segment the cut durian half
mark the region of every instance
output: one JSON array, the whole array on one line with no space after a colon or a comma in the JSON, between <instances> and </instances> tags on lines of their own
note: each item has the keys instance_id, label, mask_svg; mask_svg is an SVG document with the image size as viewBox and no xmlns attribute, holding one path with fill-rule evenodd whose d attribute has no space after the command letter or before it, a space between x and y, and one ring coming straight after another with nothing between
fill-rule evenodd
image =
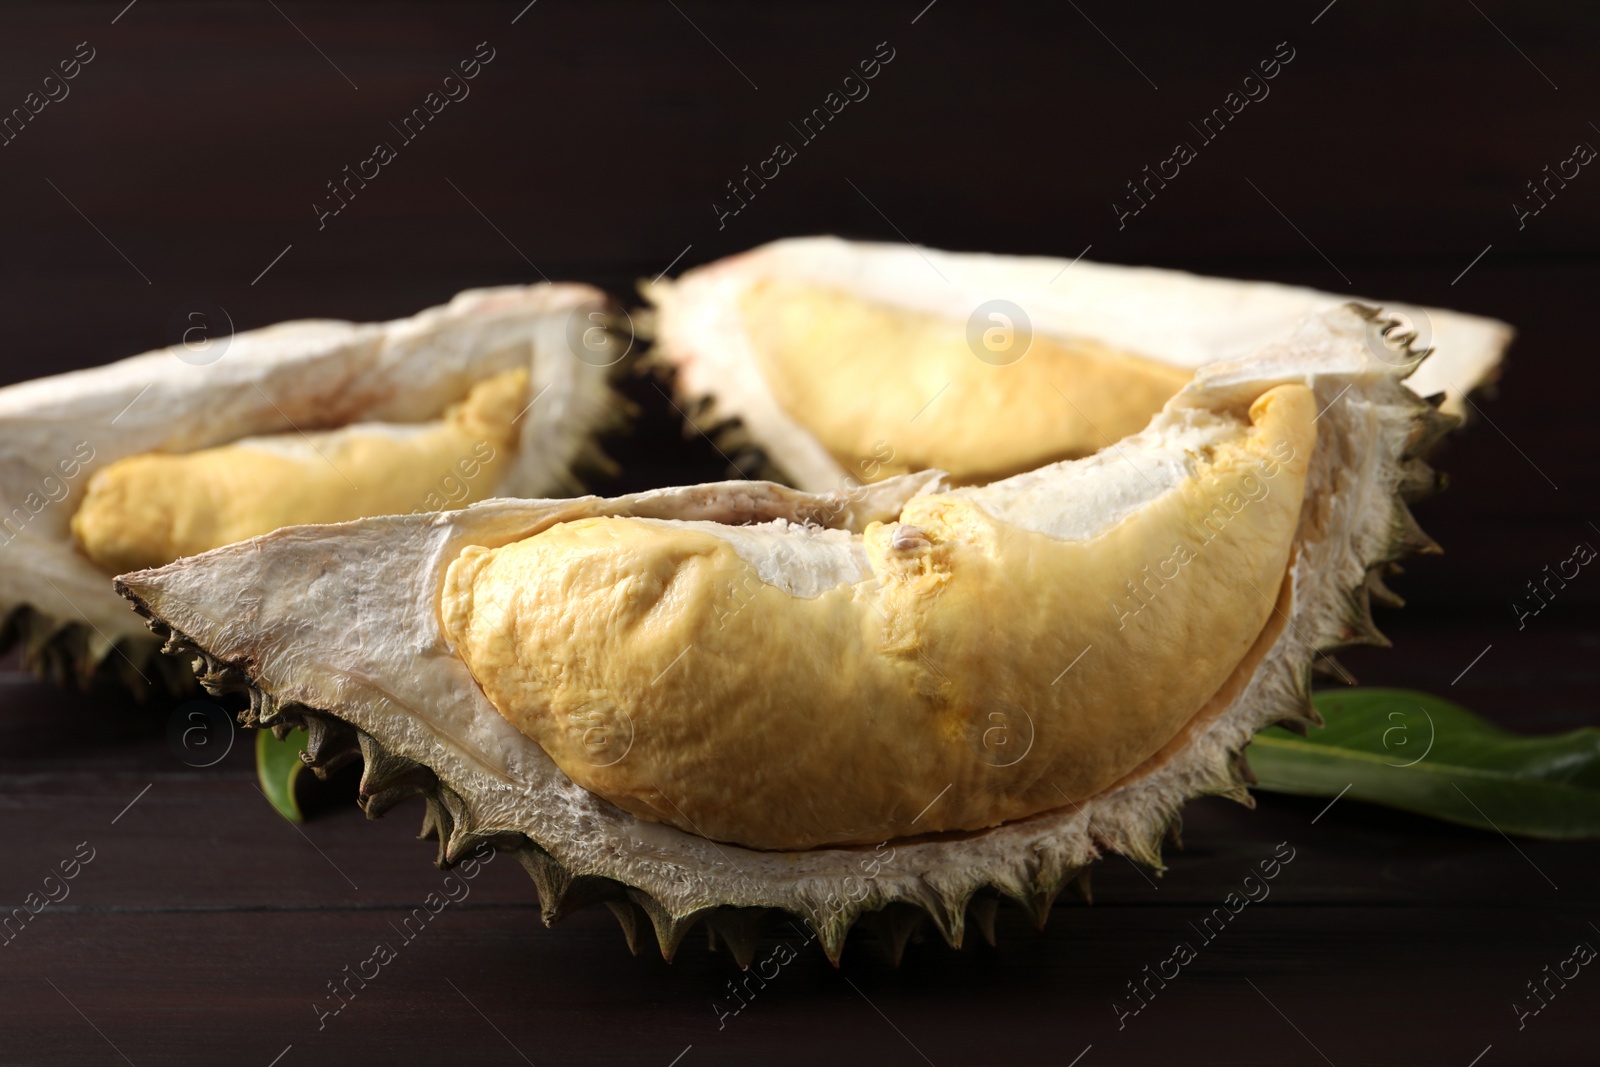
<instances>
[{"instance_id":1,"label":"cut durian half","mask_svg":"<svg viewBox=\"0 0 1600 1067\"><path fill-rule=\"evenodd\" d=\"M654 309L652 359L675 369L675 389L698 427L721 426L727 452L753 445L780 477L804 489L824 491L922 469L943 469L961 484L977 483L1092 453L1140 429L1202 364L1246 356L1310 315L1339 306L1351 297L1276 284L1050 258L953 253L900 244L861 243L817 237L781 240L640 288ZM1466 392L1492 378L1513 331L1502 322L1445 310L1385 303L1397 325L1370 345L1378 360L1399 364L1417 350L1436 350L1411 379L1418 395L1445 394L1443 410L1458 415Z\"/></svg>"},{"instance_id":2,"label":"cut durian half","mask_svg":"<svg viewBox=\"0 0 1600 1067\"><path fill-rule=\"evenodd\" d=\"M62 682L90 683L102 669L137 694L194 684L181 663L159 655L159 646L112 590L110 578L120 570L160 563L284 525L458 506L494 495L546 496L579 490L575 468L604 464L594 436L621 411L605 368L627 343L599 330L613 310L607 297L588 286L543 284L470 291L410 318L368 325L329 320L294 321L237 334L197 349L179 345L94 368L0 388L0 642L22 641L27 665Z\"/></svg>"},{"instance_id":3,"label":"cut durian half","mask_svg":"<svg viewBox=\"0 0 1600 1067\"><path fill-rule=\"evenodd\" d=\"M1161 842L1189 798L1220 793L1249 804L1243 750L1257 730L1274 723L1311 724L1310 671L1332 647L1382 642L1369 610L1390 560L1433 548L1404 505L1437 485L1421 454L1456 421L1403 386L1407 369L1374 359L1369 344L1393 323L1354 304L1316 317L1250 357L1205 366L1143 431L1112 449L979 488L950 489L939 471L905 475L848 491L814 494L761 482L720 482L603 499L489 501L458 511L289 529L117 579L117 587L213 692L247 692L246 721L280 730L306 725L313 765L365 757L361 799L370 816L419 793L445 865L486 841L516 852L534 877L547 923L586 903L606 902L634 944L645 917L667 956L702 918L747 965L767 909L806 920L836 961L856 920L868 917L895 950L923 919L958 947L969 917L990 937L997 900L1012 899L1042 923L1059 891L1109 850L1159 868Z\"/></svg>"}]
</instances>

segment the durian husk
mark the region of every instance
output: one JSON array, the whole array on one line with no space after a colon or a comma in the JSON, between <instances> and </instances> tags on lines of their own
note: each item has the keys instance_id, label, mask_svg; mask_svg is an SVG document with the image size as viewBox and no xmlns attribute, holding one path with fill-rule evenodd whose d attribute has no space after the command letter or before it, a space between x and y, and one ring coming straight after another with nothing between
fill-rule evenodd
<instances>
[{"instance_id":1,"label":"durian husk","mask_svg":"<svg viewBox=\"0 0 1600 1067\"><path fill-rule=\"evenodd\" d=\"M764 482L727 482L658 490L610 499L488 501L457 512L288 529L158 569L121 576L116 584L174 655L194 655L198 677L210 692L247 694L246 724L310 730L307 758L315 767L363 756L362 804L371 817L414 795L427 802L422 835L439 839L438 863L449 866L484 842L517 854L534 880L547 924L587 904L606 903L636 951L643 917L667 958L702 919L746 966L764 925L786 914L810 924L828 957L837 962L853 926L870 925L895 958L918 923L930 923L952 947L963 944L969 919L991 939L996 900L1010 900L1042 927L1063 887L1076 886L1086 897L1091 864L1111 851L1160 870L1162 845L1190 798L1219 794L1250 805L1245 749L1256 731L1278 722L1302 728L1320 723L1310 700L1313 664L1344 644L1385 644L1369 610L1386 568L1407 553L1437 551L1405 506L1439 485L1420 453L1458 420L1404 387L1405 368L1377 362L1366 347L1372 333L1392 326L1372 309L1351 305L1306 321L1289 337L1246 359L1211 364L1173 403L1238 411L1272 385L1299 381L1313 388L1322 411L1281 607L1284 618L1255 670L1220 709L1186 728L1177 747L1152 769L1080 804L983 830L895 840L892 860L872 868L873 848L835 847L783 853L752 850L638 819L579 787L495 711L441 634L437 604L441 576L464 544L507 544L561 521L603 514L740 523L784 519L861 531L869 521L892 519L911 497L941 488L938 471L897 477L849 492L812 494ZM374 607L372 590L387 590L387 608Z\"/></svg>"},{"instance_id":2,"label":"durian husk","mask_svg":"<svg viewBox=\"0 0 1600 1067\"><path fill-rule=\"evenodd\" d=\"M140 697L193 688L191 673L159 655L159 645L113 592L109 575L95 567L74 544L70 524L94 471L126 456L152 452L189 452L256 435L329 429L361 421L416 422L436 418L479 380L518 366L530 369L530 396L544 392L520 422L520 452L497 494L542 496L581 491L577 473L609 466L594 440L599 432L620 420L626 405L608 386L608 369L575 357L570 340L595 321L585 317L575 334L572 315L597 314L615 322L615 305L600 291L582 284L541 284L469 291L409 318L365 325L333 320L293 321L235 334L215 362L196 365L178 346L83 370L0 388L0 519L12 518L9 543L0 534L0 652L20 643L24 665L44 677L86 688L104 678ZM94 457L69 479L58 467L82 441Z\"/></svg>"},{"instance_id":3,"label":"durian husk","mask_svg":"<svg viewBox=\"0 0 1600 1067\"><path fill-rule=\"evenodd\" d=\"M805 283L848 293L872 303L964 322L981 303L1002 297L1025 309L1035 334L1093 343L1183 370L1243 357L1292 330L1303 318L1341 306L1353 298L1301 287L1203 276L1180 271L1041 257L948 252L905 244L860 242L821 236L781 240L639 287L654 308L636 321L653 340L647 363L670 372L677 402L695 429L711 434L725 454L740 456L742 467L817 492L853 485L856 475L806 427L802 413L787 411L764 377L743 317L741 301L750 288L768 280ZM1514 330L1504 322L1449 310L1358 298L1406 318L1397 321L1387 338L1374 338L1370 349L1384 361L1402 362L1406 350L1431 350L1433 354L1413 374L1412 389L1423 397L1440 393L1443 412L1463 416L1466 394L1494 380ZM861 358L908 361L916 354L879 349ZM967 411L962 418L995 418L1000 429L1008 425L1005 411ZM1040 465L1059 457L1040 455Z\"/></svg>"}]
</instances>

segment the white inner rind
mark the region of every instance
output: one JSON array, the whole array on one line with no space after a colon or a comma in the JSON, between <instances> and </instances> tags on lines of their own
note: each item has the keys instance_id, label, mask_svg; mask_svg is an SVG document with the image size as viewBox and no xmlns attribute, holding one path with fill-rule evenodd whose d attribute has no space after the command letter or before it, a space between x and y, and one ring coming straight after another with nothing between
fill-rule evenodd
<instances>
[{"instance_id":1,"label":"white inner rind","mask_svg":"<svg viewBox=\"0 0 1600 1067\"><path fill-rule=\"evenodd\" d=\"M708 521L645 520L660 525L704 531L726 541L743 561L755 569L761 581L796 597L813 598L837 586L853 584L870 576L871 570L862 540L847 531L795 523L779 518L768 523L740 526Z\"/></svg>"},{"instance_id":2,"label":"white inner rind","mask_svg":"<svg viewBox=\"0 0 1600 1067\"><path fill-rule=\"evenodd\" d=\"M413 440L426 434L438 426L437 420L424 423L405 424L401 423L363 422L330 431L315 432L304 436L294 433L253 436L230 442L232 447L279 455L309 462L322 456L321 450L338 446L342 441L362 437L381 437L398 443Z\"/></svg>"},{"instance_id":3,"label":"white inner rind","mask_svg":"<svg viewBox=\"0 0 1600 1067\"><path fill-rule=\"evenodd\" d=\"M1052 465L986 485L952 490L951 495L972 500L990 514L1013 525L1062 540L1087 541L1106 531L1196 474L1195 455L1239 432L1240 420L1206 411L1181 410L1159 416L1148 429L1084 459ZM1067 498L1051 485L1065 475L1074 479L1074 493Z\"/></svg>"}]
</instances>

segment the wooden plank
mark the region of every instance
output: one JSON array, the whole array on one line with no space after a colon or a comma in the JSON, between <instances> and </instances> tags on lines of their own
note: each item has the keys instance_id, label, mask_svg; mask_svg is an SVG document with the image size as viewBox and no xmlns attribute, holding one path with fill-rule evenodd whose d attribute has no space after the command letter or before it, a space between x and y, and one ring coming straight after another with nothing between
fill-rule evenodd
<instances>
[{"instance_id":1,"label":"wooden plank","mask_svg":"<svg viewBox=\"0 0 1600 1067\"><path fill-rule=\"evenodd\" d=\"M117 1063L111 1043L133 1063L266 1063L292 1044L285 1062L599 1062L661 1066L692 1045L684 1064L737 1062L1066 1063L1092 1043L1092 1064L1150 1063L1181 1049L1185 1063L1228 1065L1342 1063L1466 1063L1492 1043L1500 1063L1573 1063L1591 1038L1594 991L1580 976L1519 1030L1511 1002L1594 933L1573 909L1281 907L1249 906L1208 942L1188 924L1202 917L1193 908L1067 909L1042 937L1030 934L1019 916L1003 918L1000 947L955 951L914 943L899 971L863 955L834 971L813 944L792 937L793 961L744 974L693 938L674 963L628 956L608 916L587 912L553 934L489 908L443 911L407 943L395 930L402 912L50 915L12 945L1 985L8 1023L0 1063ZM1137 1015L1126 983L1146 981L1146 967L1170 977ZM1163 965L1181 942L1195 951L1182 969ZM380 942L392 946L392 962L365 966Z\"/></svg>"}]
</instances>

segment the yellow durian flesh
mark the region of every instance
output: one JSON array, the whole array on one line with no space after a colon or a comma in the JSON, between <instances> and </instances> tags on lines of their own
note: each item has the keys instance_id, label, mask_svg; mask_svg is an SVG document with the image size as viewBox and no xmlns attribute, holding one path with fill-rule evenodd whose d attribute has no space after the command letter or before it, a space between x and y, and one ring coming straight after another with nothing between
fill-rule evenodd
<instances>
[{"instance_id":1,"label":"yellow durian flesh","mask_svg":"<svg viewBox=\"0 0 1600 1067\"><path fill-rule=\"evenodd\" d=\"M80 550L96 565L112 573L156 566L291 525L341 522L362 517L461 506L492 495L502 473L515 458L519 439L515 422L527 402L529 373L518 367L478 382L464 400L450 407L439 421L409 425L357 423L336 430L255 437L186 454L144 453L123 458L96 472L70 525Z\"/></svg>"},{"instance_id":2,"label":"yellow durian flesh","mask_svg":"<svg viewBox=\"0 0 1600 1067\"><path fill-rule=\"evenodd\" d=\"M894 523L872 523L861 538L871 575L803 597L768 583L720 536L698 529L624 517L578 519L499 548L468 547L450 564L441 595L442 628L497 711L544 749L574 782L640 817L753 848L791 850L992 826L1093 798L1152 761L1232 678L1271 620L1290 559L1316 427L1316 398L1304 385L1281 385L1260 394L1228 435L1192 458L1192 473L1087 540L1063 538L1006 521L956 493L914 497Z\"/></svg>"},{"instance_id":3,"label":"yellow durian flesh","mask_svg":"<svg viewBox=\"0 0 1600 1067\"><path fill-rule=\"evenodd\" d=\"M753 353L778 407L809 431L850 476L865 483L900 473L935 468L948 471L956 482L975 483L1091 453L1138 430L1192 377L1191 371L1149 360L1092 340L1009 333L1003 340L1016 348L993 363L976 356L965 321L882 303L814 283L766 279L750 285L741 300L742 318Z\"/></svg>"}]
</instances>

